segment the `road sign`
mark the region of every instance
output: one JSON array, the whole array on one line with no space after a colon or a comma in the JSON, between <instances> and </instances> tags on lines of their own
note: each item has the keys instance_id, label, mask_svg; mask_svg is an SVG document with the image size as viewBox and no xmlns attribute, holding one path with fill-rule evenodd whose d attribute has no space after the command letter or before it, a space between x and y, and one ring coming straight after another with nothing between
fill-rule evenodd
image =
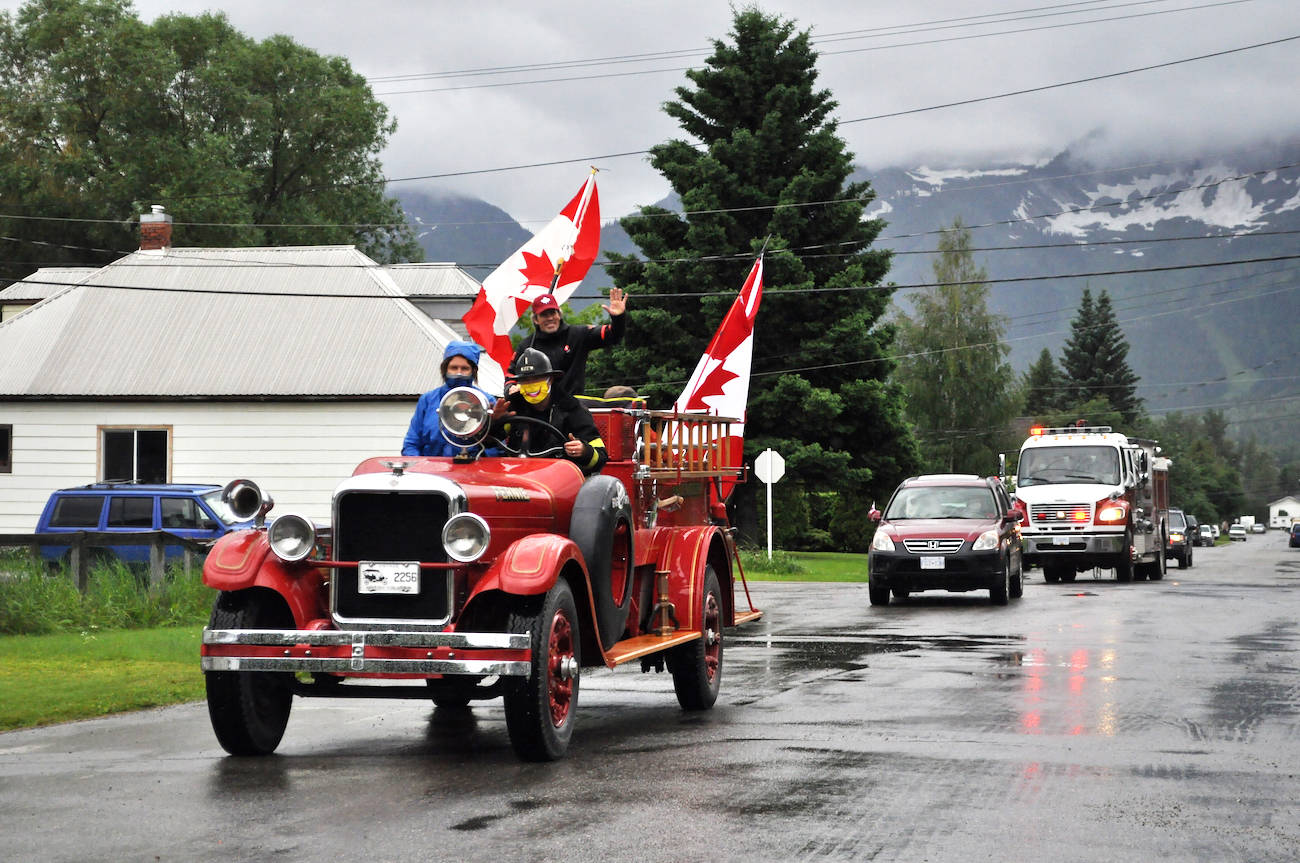
<instances>
[{"instance_id":1,"label":"road sign","mask_svg":"<svg viewBox=\"0 0 1300 863\"><path fill-rule=\"evenodd\" d=\"M759 480L769 484L778 481L783 477L785 470L785 463L783 457L778 453L770 449L766 449L755 458L755 473Z\"/></svg>"}]
</instances>

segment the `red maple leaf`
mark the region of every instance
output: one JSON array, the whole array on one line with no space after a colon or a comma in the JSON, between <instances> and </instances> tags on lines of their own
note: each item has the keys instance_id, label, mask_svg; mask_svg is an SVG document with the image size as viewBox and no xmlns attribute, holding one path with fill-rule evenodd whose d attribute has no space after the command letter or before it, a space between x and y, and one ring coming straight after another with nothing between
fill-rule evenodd
<instances>
[{"instance_id":1,"label":"red maple leaf","mask_svg":"<svg viewBox=\"0 0 1300 863\"><path fill-rule=\"evenodd\" d=\"M689 410L707 410L709 406L704 402L705 398L723 394L723 387L732 380L738 378L736 374L724 368L722 364L718 364L699 385L691 395L684 409Z\"/></svg>"},{"instance_id":2,"label":"red maple leaf","mask_svg":"<svg viewBox=\"0 0 1300 863\"><path fill-rule=\"evenodd\" d=\"M526 285L550 287L556 270L547 253L544 249L540 255L535 255L525 251L521 252L526 264L520 270L525 280Z\"/></svg>"}]
</instances>

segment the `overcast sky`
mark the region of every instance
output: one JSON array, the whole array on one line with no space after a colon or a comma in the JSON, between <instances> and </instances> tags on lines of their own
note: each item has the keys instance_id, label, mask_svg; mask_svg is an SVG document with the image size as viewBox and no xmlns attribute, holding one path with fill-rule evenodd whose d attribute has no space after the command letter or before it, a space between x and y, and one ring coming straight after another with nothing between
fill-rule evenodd
<instances>
[{"instance_id":1,"label":"overcast sky","mask_svg":"<svg viewBox=\"0 0 1300 863\"><path fill-rule=\"evenodd\" d=\"M383 157L386 175L395 178L462 172L644 150L680 133L659 107L684 80L682 68L703 63L714 38L727 38L732 12L728 3L715 0L517 2L396 0L135 0L145 21L166 12L224 11L234 26L255 39L282 32L320 53L344 56L384 100L400 125ZM1300 35L1300 3L1295 0L1099 0L1069 3L1058 0L766 0L759 6L810 29L819 52L820 83L834 93L841 122L1114 73ZM949 167L1046 158L1090 135L1087 155L1101 166L1167 155L1209 155L1255 141L1300 134L1300 40L1140 73L960 107L844 124L840 131L861 166ZM552 217L580 185L587 171L582 163L417 182L416 187L471 194L498 205L532 229ZM669 188L641 156L597 159L603 215L607 218L661 198ZM678 51L671 57L550 69L535 66ZM507 66L533 66L518 74L449 77L445 73ZM0 0L0 9L18 9L18 0Z\"/></svg>"}]
</instances>

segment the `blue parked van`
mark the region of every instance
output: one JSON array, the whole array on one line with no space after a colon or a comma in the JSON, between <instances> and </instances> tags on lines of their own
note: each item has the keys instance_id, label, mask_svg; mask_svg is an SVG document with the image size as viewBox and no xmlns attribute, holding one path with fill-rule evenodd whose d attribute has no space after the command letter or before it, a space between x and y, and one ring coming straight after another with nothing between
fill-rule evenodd
<instances>
[{"instance_id":1,"label":"blue parked van","mask_svg":"<svg viewBox=\"0 0 1300 863\"><path fill-rule=\"evenodd\" d=\"M210 484L164 484L97 483L53 492L38 522L36 533L41 536L84 531L109 532L132 532L161 530L196 541L210 542L231 531L252 526L252 522L238 520L221 500L222 486ZM150 545L146 542L137 545L106 546L89 550L91 561L119 559L128 563L148 563ZM43 557L52 562L66 559L71 546L46 545L41 548ZM178 544L164 547L167 559L178 558L184 550Z\"/></svg>"}]
</instances>

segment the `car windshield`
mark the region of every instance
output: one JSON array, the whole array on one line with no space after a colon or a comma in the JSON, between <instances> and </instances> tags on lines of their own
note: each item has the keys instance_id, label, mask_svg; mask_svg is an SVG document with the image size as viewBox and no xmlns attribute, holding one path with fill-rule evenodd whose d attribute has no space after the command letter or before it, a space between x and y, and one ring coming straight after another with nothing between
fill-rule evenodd
<instances>
[{"instance_id":1,"label":"car windshield","mask_svg":"<svg viewBox=\"0 0 1300 863\"><path fill-rule=\"evenodd\" d=\"M1064 446L1060 447L1035 447L1024 450L1020 457L1017 483L1019 487L1041 484L1056 484L1085 482L1117 485L1120 481L1120 469L1118 449L1108 446Z\"/></svg>"},{"instance_id":2,"label":"car windshield","mask_svg":"<svg viewBox=\"0 0 1300 863\"><path fill-rule=\"evenodd\" d=\"M885 520L952 518L965 519L993 519L999 516L995 498L988 488L968 486L914 486L900 489L890 502L884 515Z\"/></svg>"},{"instance_id":3,"label":"car windshield","mask_svg":"<svg viewBox=\"0 0 1300 863\"><path fill-rule=\"evenodd\" d=\"M1170 529L1177 530L1182 530L1186 528L1186 523L1183 513L1174 510L1170 510L1168 520Z\"/></svg>"},{"instance_id":4,"label":"car windshield","mask_svg":"<svg viewBox=\"0 0 1300 863\"><path fill-rule=\"evenodd\" d=\"M226 503L222 501L222 490L214 490L204 494L203 493L202 498L215 515L223 522L228 525L233 525L239 523L240 521L231 510Z\"/></svg>"}]
</instances>

